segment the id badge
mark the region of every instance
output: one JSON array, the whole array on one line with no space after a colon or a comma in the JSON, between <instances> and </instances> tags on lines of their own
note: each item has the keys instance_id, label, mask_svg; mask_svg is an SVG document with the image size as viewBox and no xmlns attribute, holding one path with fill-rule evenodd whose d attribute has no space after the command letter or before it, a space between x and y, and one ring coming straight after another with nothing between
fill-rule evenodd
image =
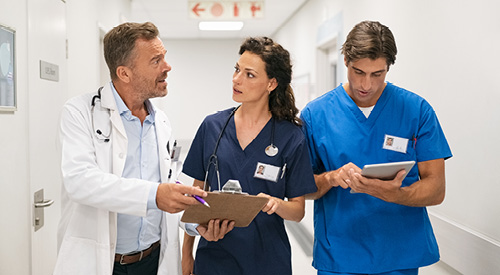
<instances>
[{"instance_id":1,"label":"id badge","mask_svg":"<svg viewBox=\"0 0 500 275\"><path fill-rule=\"evenodd\" d=\"M272 165L259 162L258 162L254 173L254 177L257 178L275 182L277 182L278 176L279 175L280 167L279 167Z\"/></svg>"},{"instance_id":2,"label":"id badge","mask_svg":"<svg viewBox=\"0 0 500 275\"><path fill-rule=\"evenodd\" d=\"M406 153L409 139L405 138L398 137L386 134L384 138L383 149L391 150L394 151L402 153Z\"/></svg>"}]
</instances>

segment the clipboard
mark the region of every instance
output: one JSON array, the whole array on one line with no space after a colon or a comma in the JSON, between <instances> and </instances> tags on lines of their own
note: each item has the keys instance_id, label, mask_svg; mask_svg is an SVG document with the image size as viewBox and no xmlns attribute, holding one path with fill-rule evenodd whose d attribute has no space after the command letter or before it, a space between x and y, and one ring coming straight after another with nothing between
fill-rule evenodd
<instances>
[{"instance_id":1,"label":"clipboard","mask_svg":"<svg viewBox=\"0 0 500 275\"><path fill-rule=\"evenodd\" d=\"M220 192L208 192L208 196L203 198L210 206L209 208L202 204L191 205L185 210L181 219L182 222L191 223L197 223L205 226L211 219L230 220L235 221L235 227L247 227L262 209L268 201L268 198L245 194Z\"/></svg>"}]
</instances>

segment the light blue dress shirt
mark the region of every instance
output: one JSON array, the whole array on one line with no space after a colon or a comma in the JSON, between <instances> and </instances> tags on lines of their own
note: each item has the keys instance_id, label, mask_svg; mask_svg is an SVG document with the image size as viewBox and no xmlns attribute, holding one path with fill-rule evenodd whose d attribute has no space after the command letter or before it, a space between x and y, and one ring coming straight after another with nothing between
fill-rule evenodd
<instances>
[{"instance_id":1,"label":"light blue dress shirt","mask_svg":"<svg viewBox=\"0 0 500 275\"><path fill-rule=\"evenodd\" d=\"M155 126L155 112L149 100L145 102L148 114L142 125L140 120L132 114L121 98L118 94L115 88L111 84L117 106L128 138L128 147L127 156L122 176L126 178L135 178L147 180L158 184L154 185L150 192L148 203L147 217L142 217L123 214L118 213L118 225L116 253L125 254L143 250L147 248L153 243L159 240L161 236L161 230L160 226L162 218L162 211L157 208L156 201L156 191L161 181L157 138Z\"/></svg>"}]
</instances>

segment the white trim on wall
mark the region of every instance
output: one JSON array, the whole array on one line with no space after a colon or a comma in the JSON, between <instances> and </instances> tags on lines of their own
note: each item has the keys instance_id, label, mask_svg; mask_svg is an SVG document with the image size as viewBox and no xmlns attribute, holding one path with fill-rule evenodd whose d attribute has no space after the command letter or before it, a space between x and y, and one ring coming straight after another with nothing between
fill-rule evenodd
<instances>
[{"instance_id":1,"label":"white trim on wall","mask_svg":"<svg viewBox=\"0 0 500 275\"><path fill-rule=\"evenodd\" d=\"M429 214L438 243L440 250L441 260L461 273L466 274L484 275L499 274L500 270L500 243L470 228L464 226L436 213L429 211Z\"/></svg>"}]
</instances>

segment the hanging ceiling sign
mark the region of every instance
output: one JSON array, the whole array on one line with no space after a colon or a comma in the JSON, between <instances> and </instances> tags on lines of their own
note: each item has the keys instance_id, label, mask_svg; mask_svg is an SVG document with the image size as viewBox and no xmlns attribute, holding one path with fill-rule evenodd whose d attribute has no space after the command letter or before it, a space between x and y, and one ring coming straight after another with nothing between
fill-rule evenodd
<instances>
[{"instance_id":1,"label":"hanging ceiling sign","mask_svg":"<svg viewBox=\"0 0 500 275\"><path fill-rule=\"evenodd\" d=\"M255 19L264 17L264 1L188 1L189 12L190 18L208 20L232 20Z\"/></svg>"}]
</instances>

